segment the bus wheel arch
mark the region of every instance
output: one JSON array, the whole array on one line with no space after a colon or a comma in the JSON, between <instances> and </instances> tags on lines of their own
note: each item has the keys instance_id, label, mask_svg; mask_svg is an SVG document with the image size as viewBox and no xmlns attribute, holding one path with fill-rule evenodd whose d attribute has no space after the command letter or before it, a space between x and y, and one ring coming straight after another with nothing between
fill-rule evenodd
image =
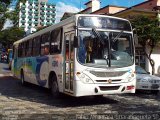
<instances>
[{"instance_id":1,"label":"bus wheel arch","mask_svg":"<svg viewBox=\"0 0 160 120\"><path fill-rule=\"evenodd\" d=\"M49 79L48 86L54 98L55 97L59 97L59 93L60 95L59 90L58 83L56 73L53 71L51 71L49 75Z\"/></svg>"}]
</instances>

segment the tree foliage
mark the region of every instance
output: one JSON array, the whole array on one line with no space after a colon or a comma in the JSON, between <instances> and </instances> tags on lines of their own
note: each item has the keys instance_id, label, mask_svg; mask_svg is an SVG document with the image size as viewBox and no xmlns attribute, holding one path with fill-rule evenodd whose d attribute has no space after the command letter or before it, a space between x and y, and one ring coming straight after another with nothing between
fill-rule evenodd
<instances>
[{"instance_id":1,"label":"tree foliage","mask_svg":"<svg viewBox=\"0 0 160 120\"><path fill-rule=\"evenodd\" d=\"M17 0L16 4L15 5L15 9L12 11L7 10L9 9L10 5L14 0L0 0L0 43L2 43L4 47L9 47L11 43L12 44L17 40L18 40L23 37L25 33L22 29L18 27L19 15L20 8L19 5L20 2L24 2L27 0ZM13 25L13 26L9 28L3 29L4 24L8 18L9 19L12 21Z\"/></svg>"},{"instance_id":2,"label":"tree foliage","mask_svg":"<svg viewBox=\"0 0 160 120\"><path fill-rule=\"evenodd\" d=\"M0 0L1 3L4 3L9 5L11 2L11 0Z\"/></svg>"},{"instance_id":3,"label":"tree foliage","mask_svg":"<svg viewBox=\"0 0 160 120\"><path fill-rule=\"evenodd\" d=\"M151 55L156 45L159 44L160 40L160 31L159 22L157 18L150 18L147 16L139 16L135 17L132 21L131 19L131 22L134 28L136 28L136 32L138 37L138 41L141 46L143 46L146 56L149 60L152 67L152 74L154 74L154 64L155 64L153 59L151 59ZM147 53L145 47L146 49L146 45L147 45L150 47L149 51L150 49L149 53Z\"/></svg>"},{"instance_id":4,"label":"tree foliage","mask_svg":"<svg viewBox=\"0 0 160 120\"><path fill-rule=\"evenodd\" d=\"M9 11L9 7L12 7L10 6L12 2L15 2L15 0L0 0L0 29L1 31L3 27L5 22L6 22L7 19L10 19L12 22L14 27L17 26L18 26L19 16L20 6L20 2L21 2L23 3L27 1L25 0L16 0L16 2L13 7L14 7L14 10L13 11Z\"/></svg>"},{"instance_id":5,"label":"tree foliage","mask_svg":"<svg viewBox=\"0 0 160 120\"><path fill-rule=\"evenodd\" d=\"M0 29L1 31L3 27L6 20L8 16L8 12L7 14L9 3L10 5L11 0L0 0Z\"/></svg>"},{"instance_id":6,"label":"tree foliage","mask_svg":"<svg viewBox=\"0 0 160 120\"><path fill-rule=\"evenodd\" d=\"M9 47L11 43L12 44L14 44L12 43L22 38L23 37L25 32L20 28L18 27L12 27L8 29L6 29L0 32L0 41L4 46Z\"/></svg>"}]
</instances>

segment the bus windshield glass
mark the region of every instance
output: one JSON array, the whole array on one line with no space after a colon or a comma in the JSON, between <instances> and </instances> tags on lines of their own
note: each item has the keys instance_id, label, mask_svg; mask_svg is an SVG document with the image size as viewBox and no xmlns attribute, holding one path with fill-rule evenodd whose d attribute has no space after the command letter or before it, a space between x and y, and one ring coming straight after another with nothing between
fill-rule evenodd
<instances>
[{"instance_id":1,"label":"bus windshield glass","mask_svg":"<svg viewBox=\"0 0 160 120\"><path fill-rule=\"evenodd\" d=\"M81 64L90 65L113 67L126 67L131 65L134 63L133 50L133 46L132 42L133 42L131 33L126 33L122 31L120 32L96 30L97 34L92 30L79 30L78 33L80 42L80 46L78 49L78 60Z\"/></svg>"},{"instance_id":2,"label":"bus windshield glass","mask_svg":"<svg viewBox=\"0 0 160 120\"><path fill-rule=\"evenodd\" d=\"M92 27L96 28L103 29L120 30L127 31L131 31L131 26L129 22L125 20L112 18L104 17L93 17L95 16L91 17L83 16L84 17L79 17L78 20L78 27L81 28L94 28Z\"/></svg>"}]
</instances>

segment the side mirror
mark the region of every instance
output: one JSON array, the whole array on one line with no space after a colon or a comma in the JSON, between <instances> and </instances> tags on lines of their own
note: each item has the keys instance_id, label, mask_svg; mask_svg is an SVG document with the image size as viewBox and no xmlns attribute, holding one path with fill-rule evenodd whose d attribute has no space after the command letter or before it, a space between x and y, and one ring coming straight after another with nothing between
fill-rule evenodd
<instances>
[{"instance_id":1,"label":"side mirror","mask_svg":"<svg viewBox=\"0 0 160 120\"><path fill-rule=\"evenodd\" d=\"M80 46L80 41L79 41L77 36L74 36L74 40L73 45L76 49L77 48Z\"/></svg>"}]
</instances>

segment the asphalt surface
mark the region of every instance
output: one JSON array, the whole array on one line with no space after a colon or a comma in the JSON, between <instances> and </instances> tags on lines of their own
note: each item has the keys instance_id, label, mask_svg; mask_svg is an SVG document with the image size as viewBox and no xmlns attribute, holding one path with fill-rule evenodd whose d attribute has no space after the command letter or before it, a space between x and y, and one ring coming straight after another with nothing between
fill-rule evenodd
<instances>
[{"instance_id":1,"label":"asphalt surface","mask_svg":"<svg viewBox=\"0 0 160 120\"><path fill-rule=\"evenodd\" d=\"M0 63L0 119L5 120L44 120L76 120L74 119L85 120L89 119L96 120L135 120L160 120L160 92L157 96L148 92L141 92L134 94L111 95L107 95L103 97L82 97L78 98L66 96L65 95L60 98L56 99L52 97L50 93L47 89L30 84L25 85L27 86L22 86L20 80L12 77L7 64Z\"/></svg>"}]
</instances>

